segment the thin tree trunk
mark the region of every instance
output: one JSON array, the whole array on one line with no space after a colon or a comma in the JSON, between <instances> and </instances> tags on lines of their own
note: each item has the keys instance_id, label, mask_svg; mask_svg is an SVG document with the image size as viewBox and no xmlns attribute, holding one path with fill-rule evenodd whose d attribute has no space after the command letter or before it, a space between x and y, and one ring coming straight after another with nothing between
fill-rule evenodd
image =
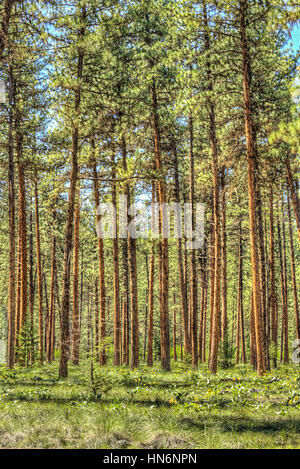
<instances>
[{"instance_id":1,"label":"thin tree trunk","mask_svg":"<svg viewBox=\"0 0 300 469\"><path fill-rule=\"evenodd\" d=\"M29 238L29 309L30 321L29 328L30 338L29 355L28 359L31 364L34 363L34 358L35 360L34 353L34 297L35 293L34 274L33 248L33 217L32 210L30 210L30 221L29 227L30 231Z\"/></svg>"},{"instance_id":2,"label":"thin tree trunk","mask_svg":"<svg viewBox=\"0 0 300 469\"><path fill-rule=\"evenodd\" d=\"M102 230L101 221L101 216L98 214L97 209L100 203L99 196L98 180L97 167L95 151L95 144L93 139L90 145L92 145L93 157L92 165L94 182L94 195L95 205L97 216L98 251L99 269L99 286L100 308L100 338L99 361L100 365L103 366L106 364L106 352L105 347L103 343L106 337L106 316L105 312L106 306L106 297L105 274L104 249L103 237L102 239L101 234Z\"/></svg>"},{"instance_id":3,"label":"thin tree trunk","mask_svg":"<svg viewBox=\"0 0 300 469\"><path fill-rule=\"evenodd\" d=\"M20 266L19 314L18 321L18 328L17 330L19 334L24 335L25 340L26 329L25 329L27 317L27 302L28 298L27 291L27 234L26 211L26 189L24 169L22 158L23 136L19 130L19 121L16 125L17 129L16 140L16 149L18 166L19 188L19 244Z\"/></svg>"},{"instance_id":4,"label":"thin tree trunk","mask_svg":"<svg viewBox=\"0 0 300 469\"><path fill-rule=\"evenodd\" d=\"M300 340L300 330L299 307L298 299L297 284L296 278L295 261L295 256L294 247L293 232L291 216L290 197L289 192L287 196L288 219L289 228L290 248L290 255L291 269L292 285L293 289L294 307L295 318L296 334L297 339Z\"/></svg>"},{"instance_id":5,"label":"thin tree trunk","mask_svg":"<svg viewBox=\"0 0 300 469\"><path fill-rule=\"evenodd\" d=\"M242 226L242 222L240 219L239 230L239 276L238 283L239 287L238 294L238 312L240 319L239 321L240 325L240 332L241 354L241 359L243 364L247 363L246 362L245 336L244 323L244 315L243 292L243 249Z\"/></svg>"},{"instance_id":6,"label":"thin tree trunk","mask_svg":"<svg viewBox=\"0 0 300 469\"><path fill-rule=\"evenodd\" d=\"M282 234L280 224L279 213L279 206L278 209L278 218L277 223L278 243L279 261L280 271L281 287L282 307L282 318L281 341L281 346L280 361L282 361L286 342L286 319L287 313L286 308L287 304L286 299L285 278L284 265L283 255L282 242Z\"/></svg>"},{"instance_id":7,"label":"thin tree trunk","mask_svg":"<svg viewBox=\"0 0 300 469\"><path fill-rule=\"evenodd\" d=\"M183 326L184 336L184 349L185 353L191 354L191 343L189 335L188 318L188 307L187 292L187 288L185 280L184 271L182 251L182 240L179 236L177 240L178 266L179 272L180 290L181 298L181 305ZM178 169L178 159L176 146L174 142L173 143L174 171L175 191L175 199L176 203L180 204L179 174Z\"/></svg>"},{"instance_id":8,"label":"thin tree trunk","mask_svg":"<svg viewBox=\"0 0 300 469\"><path fill-rule=\"evenodd\" d=\"M131 369L137 368L139 365L139 327L138 304L138 296L137 275L136 252L136 239L131 236L128 231L128 245L129 263L130 285L130 300L131 322ZM130 197L129 186L128 189L128 205L130 205ZM130 215L130 222L133 223L133 220Z\"/></svg>"},{"instance_id":9,"label":"thin tree trunk","mask_svg":"<svg viewBox=\"0 0 300 469\"><path fill-rule=\"evenodd\" d=\"M176 295L174 291L174 295L173 302L174 302L173 309L173 358L176 363L177 361L177 345L176 336L177 332L176 328L177 324L176 319L177 312L176 305Z\"/></svg>"},{"instance_id":10,"label":"thin tree trunk","mask_svg":"<svg viewBox=\"0 0 300 469\"><path fill-rule=\"evenodd\" d=\"M39 209L38 184L37 173L34 180L35 200L36 239L36 262L37 266L38 288L38 307L39 329L39 359L41 364L43 364L44 358L43 348L44 342L44 332L43 309L43 296L42 273L41 257L40 238L40 232Z\"/></svg>"},{"instance_id":11,"label":"thin tree trunk","mask_svg":"<svg viewBox=\"0 0 300 469\"><path fill-rule=\"evenodd\" d=\"M275 266L274 241L274 225L273 202L273 189L272 184L270 189L269 210L269 216L270 246L270 293L271 315L271 335L272 343L274 348L273 353L273 363L274 367L277 367L277 331L278 327L277 314L277 306L276 289Z\"/></svg>"},{"instance_id":12,"label":"thin tree trunk","mask_svg":"<svg viewBox=\"0 0 300 469\"><path fill-rule=\"evenodd\" d=\"M219 199L219 185L217 139L216 134L215 111L215 105L210 95L208 95L207 100L209 116L209 137L211 149L212 159L213 191L213 201L214 255L215 259L214 266L214 271L212 279L214 283L213 309L212 324L211 353L209 367L213 374L217 372L218 349L220 340L221 326L220 303L220 291L221 251L220 228ZM208 81L208 92L213 93L213 85L210 60L210 41L206 5L204 1L203 5L204 15L204 24L205 30L204 37L205 49L207 56L205 67Z\"/></svg>"},{"instance_id":13,"label":"thin tree trunk","mask_svg":"<svg viewBox=\"0 0 300 469\"><path fill-rule=\"evenodd\" d=\"M77 196L75 202L74 230L74 243L73 266L73 310L72 333L72 361L73 365L79 365L80 339L80 329L79 306L79 246L80 224L80 188L77 188Z\"/></svg>"},{"instance_id":14,"label":"thin tree trunk","mask_svg":"<svg viewBox=\"0 0 300 469\"><path fill-rule=\"evenodd\" d=\"M148 259L148 255L146 252L145 257L146 279L147 280L145 294L145 313L144 332L144 350L143 357L144 363L146 360L147 338L148 320L148 303L147 305L149 294L149 270Z\"/></svg>"},{"instance_id":15,"label":"thin tree trunk","mask_svg":"<svg viewBox=\"0 0 300 469\"><path fill-rule=\"evenodd\" d=\"M70 184L68 196L68 205L65 231L64 252L63 268L62 287L61 328L61 336L60 345L61 351L60 356L59 377L64 378L68 376L68 366L70 341L69 332L69 318L70 296L70 267L73 236L73 222L75 199L76 187L78 168L78 152L79 130L79 126L76 121L73 125L72 134L71 168L70 179ZM82 77L84 52L82 47L78 46L77 77L79 83ZM81 93L80 85L75 89L75 98L74 107L77 117L80 111ZM83 39L85 32L85 25L81 25L78 35L78 41ZM86 6L81 7L81 19L84 24L86 17Z\"/></svg>"},{"instance_id":16,"label":"thin tree trunk","mask_svg":"<svg viewBox=\"0 0 300 469\"><path fill-rule=\"evenodd\" d=\"M8 294L8 330L7 353L7 364L8 368L13 368L15 361L15 329L16 307L16 283L15 260L15 185L14 162L13 139L13 115L14 93L13 74L11 65L9 68L9 127L8 170L8 193L9 215L9 271Z\"/></svg>"},{"instance_id":17,"label":"thin tree trunk","mask_svg":"<svg viewBox=\"0 0 300 469\"><path fill-rule=\"evenodd\" d=\"M284 364L289 364L289 342L288 319L288 302L287 279L287 266L286 243L286 239L285 218L285 214L283 200L282 203L282 233L283 255L283 268L284 290L284 299L285 303L283 319L283 323L284 345Z\"/></svg>"},{"instance_id":18,"label":"thin tree trunk","mask_svg":"<svg viewBox=\"0 0 300 469\"><path fill-rule=\"evenodd\" d=\"M195 250L192 246L190 254L190 289L191 327L192 356L192 366L196 369L198 362L198 301L197 280L196 257ZM190 193L191 227L192 233L194 233L195 227L195 219L194 196L194 155L193 142L194 138L193 131L193 120L191 115L189 121L189 127L190 153L189 157L190 169Z\"/></svg>"},{"instance_id":19,"label":"thin tree trunk","mask_svg":"<svg viewBox=\"0 0 300 469\"><path fill-rule=\"evenodd\" d=\"M123 313L123 356L122 363L128 365L129 365L129 353L130 331L129 302L129 279L128 256L128 239L124 238L122 241L122 256L123 278L123 284L125 299L123 305L124 310ZM126 138L123 133L121 141L122 156L123 168L126 173L127 170L127 155ZM124 187L124 196L128 198L129 190L129 185L126 183ZM127 215L127 223L128 221L128 213Z\"/></svg>"},{"instance_id":20,"label":"thin tree trunk","mask_svg":"<svg viewBox=\"0 0 300 469\"><path fill-rule=\"evenodd\" d=\"M221 320L222 326L222 340L223 344L226 340L228 322L227 315L227 247L226 242L227 244L226 235L226 182L225 167L223 164L222 169L222 322Z\"/></svg>"},{"instance_id":21,"label":"thin tree trunk","mask_svg":"<svg viewBox=\"0 0 300 469\"><path fill-rule=\"evenodd\" d=\"M160 261L159 263L161 284L160 291L160 326L161 348L161 366L164 371L170 371L170 349L169 326L168 296L169 292L169 270L168 247L168 240L166 236L168 223L164 207L165 202L166 204L166 196L165 177L162 176L163 172L162 156L161 151L160 131L156 85L155 79L153 78L150 86L150 90L152 102L152 125L154 137L155 168L160 177L158 184L158 201L160 205L160 233L162 236L159 249ZM150 63L150 69L154 65Z\"/></svg>"},{"instance_id":22,"label":"thin tree trunk","mask_svg":"<svg viewBox=\"0 0 300 469\"><path fill-rule=\"evenodd\" d=\"M56 236L55 232L56 214L56 209L53 212L53 226L51 252L51 269L50 292L49 319L48 331L47 352L47 363L50 363L54 358L54 347L55 325L55 286L56 264Z\"/></svg>"},{"instance_id":23,"label":"thin tree trunk","mask_svg":"<svg viewBox=\"0 0 300 469\"><path fill-rule=\"evenodd\" d=\"M147 365L151 367L153 366L153 330L154 300L153 296L154 292L154 277L155 259L154 246L152 242L150 259L149 282L149 292L148 290L149 298L148 303L149 311L149 315L148 338L148 348L147 361Z\"/></svg>"},{"instance_id":24,"label":"thin tree trunk","mask_svg":"<svg viewBox=\"0 0 300 469\"><path fill-rule=\"evenodd\" d=\"M118 235L118 231L117 220L113 221L115 224L115 235L113 239L113 279L114 301L114 365L117 366L121 365L121 320L120 315L119 280L119 256ZM112 184L112 203L115 208L117 214L116 189L116 185L114 181ZM115 160L113 155L112 164L112 179L114 180L116 176Z\"/></svg>"}]
</instances>

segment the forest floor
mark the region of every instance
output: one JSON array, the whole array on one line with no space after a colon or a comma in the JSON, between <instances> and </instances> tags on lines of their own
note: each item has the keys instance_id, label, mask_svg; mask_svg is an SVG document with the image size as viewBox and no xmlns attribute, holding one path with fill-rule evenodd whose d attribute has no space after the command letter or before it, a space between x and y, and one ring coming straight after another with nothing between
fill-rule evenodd
<instances>
[{"instance_id":1,"label":"forest floor","mask_svg":"<svg viewBox=\"0 0 300 469\"><path fill-rule=\"evenodd\" d=\"M42 367L18 368L9 372L4 366L0 367L0 448L224 448L300 448L300 366L280 367L259 378L249 366L240 366L220 371L217 376L211 375L203 364L197 372L192 372L182 363L173 364L173 372L163 373L158 366L151 369L144 366L140 370L132 371L125 367L116 368L109 366L102 369L95 365L94 379L91 379L90 367L87 362L77 367L70 366L69 379L57 380L57 363Z\"/></svg>"}]
</instances>

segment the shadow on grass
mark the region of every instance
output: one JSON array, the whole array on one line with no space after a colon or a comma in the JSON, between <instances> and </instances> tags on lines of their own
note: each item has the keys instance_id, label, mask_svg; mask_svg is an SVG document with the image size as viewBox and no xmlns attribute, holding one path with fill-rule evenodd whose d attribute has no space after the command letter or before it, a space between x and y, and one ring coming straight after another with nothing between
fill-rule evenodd
<instances>
[{"instance_id":1,"label":"shadow on grass","mask_svg":"<svg viewBox=\"0 0 300 469\"><path fill-rule=\"evenodd\" d=\"M181 424L184 429L201 430L212 428L217 428L219 432L228 433L242 433L247 432L267 434L274 433L278 433L283 431L294 432L300 435L300 418L293 419L284 417L279 420L275 417L273 421L269 419L273 417L263 418L258 418L231 416L219 416L215 415L210 417L202 416L196 419L187 417L179 418L178 421L179 427Z\"/></svg>"}]
</instances>

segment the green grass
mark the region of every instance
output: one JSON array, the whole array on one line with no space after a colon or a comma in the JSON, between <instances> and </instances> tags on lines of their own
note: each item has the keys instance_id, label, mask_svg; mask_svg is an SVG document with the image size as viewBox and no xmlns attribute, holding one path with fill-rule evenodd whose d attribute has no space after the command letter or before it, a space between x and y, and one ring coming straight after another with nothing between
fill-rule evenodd
<instances>
[{"instance_id":1,"label":"green grass","mask_svg":"<svg viewBox=\"0 0 300 469\"><path fill-rule=\"evenodd\" d=\"M18 368L11 372L0 366L0 448L300 448L300 368L295 366L281 367L260 378L249 367L241 366L227 370L221 370L216 377L210 374L204 364L197 372L192 372L182 364L174 364L172 373L163 373L157 365L154 369L143 367L139 370L131 371L127 368L115 368L108 366L102 369L95 365L95 393L89 384L89 363L75 367L71 366L68 380L57 380L57 363L47 366L24 369ZM102 376L106 385L112 388L104 394Z\"/></svg>"}]
</instances>

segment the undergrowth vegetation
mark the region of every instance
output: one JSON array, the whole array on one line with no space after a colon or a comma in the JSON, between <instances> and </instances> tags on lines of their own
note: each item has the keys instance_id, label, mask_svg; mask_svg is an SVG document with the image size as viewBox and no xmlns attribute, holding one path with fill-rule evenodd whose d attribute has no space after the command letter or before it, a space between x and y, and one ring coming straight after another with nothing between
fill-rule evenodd
<instances>
[{"instance_id":1,"label":"undergrowth vegetation","mask_svg":"<svg viewBox=\"0 0 300 469\"><path fill-rule=\"evenodd\" d=\"M72 367L68 380L57 380L56 364L42 367L16 368L10 372L4 367L0 367L0 447L39 448L272 448L300 448L300 370L297 366L281 367L259 378L247 365L220 371L217 376L213 375L203 366L196 372L192 372L182 363L175 364L171 373L164 373L157 366L152 369L145 367L133 371L125 367L114 368L109 366L101 369L88 363L84 363L78 367Z\"/></svg>"}]
</instances>

